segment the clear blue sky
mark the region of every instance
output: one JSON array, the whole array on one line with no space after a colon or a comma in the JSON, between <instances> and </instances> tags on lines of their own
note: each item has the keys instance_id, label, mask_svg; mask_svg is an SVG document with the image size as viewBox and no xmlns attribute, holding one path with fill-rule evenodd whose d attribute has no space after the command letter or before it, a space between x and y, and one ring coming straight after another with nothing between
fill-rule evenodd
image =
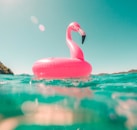
<instances>
[{"instance_id":1,"label":"clear blue sky","mask_svg":"<svg viewBox=\"0 0 137 130\"><path fill-rule=\"evenodd\" d=\"M83 50L85 57L85 59L91 63L93 67L93 73L112 72L125 71L130 69L137 68L137 0L0 0L0 61L9 67L17 74L26 73L33 74L31 69L34 62L39 59L49 57L70 57L69 49L66 44L66 37L65 39L66 28L70 22L77 21L85 31L87 35L86 40L84 45L81 45L81 38L78 33L73 33L73 40L77 42ZM40 31L38 27L42 23L45 27L45 31ZM38 19L37 24L36 25L32 19L32 15L33 16Z\"/></svg>"}]
</instances>

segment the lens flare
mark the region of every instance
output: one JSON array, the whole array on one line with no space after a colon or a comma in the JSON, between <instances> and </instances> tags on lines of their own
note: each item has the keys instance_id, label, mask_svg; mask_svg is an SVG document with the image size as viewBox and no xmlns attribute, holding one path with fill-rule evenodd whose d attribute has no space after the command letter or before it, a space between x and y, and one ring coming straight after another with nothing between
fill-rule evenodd
<instances>
[{"instance_id":1,"label":"lens flare","mask_svg":"<svg viewBox=\"0 0 137 130\"><path fill-rule=\"evenodd\" d=\"M39 22L37 17L35 16L31 16L30 18L32 22L32 23L37 24L39 23L37 22Z\"/></svg>"},{"instance_id":2,"label":"lens flare","mask_svg":"<svg viewBox=\"0 0 137 130\"><path fill-rule=\"evenodd\" d=\"M39 26L39 30L43 32L45 31L45 26L41 24Z\"/></svg>"}]
</instances>

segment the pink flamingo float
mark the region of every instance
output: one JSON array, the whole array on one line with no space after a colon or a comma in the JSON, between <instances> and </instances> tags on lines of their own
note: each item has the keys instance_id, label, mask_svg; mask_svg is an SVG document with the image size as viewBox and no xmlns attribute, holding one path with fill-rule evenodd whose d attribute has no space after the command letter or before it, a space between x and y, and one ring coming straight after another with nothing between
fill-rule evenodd
<instances>
[{"instance_id":1,"label":"pink flamingo float","mask_svg":"<svg viewBox=\"0 0 137 130\"><path fill-rule=\"evenodd\" d=\"M70 78L76 78L87 77L91 74L92 68L92 67L88 62L84 60L84 55L82 51L78 45L72 40L71 33L72 31L79 32L82 37L82 43L83 45L86 36L85 32L81 29L79 24L76 22L72 22L67 28L66 34L66 38L67 44L70 50L71 56L71 58L47 58L39 60L33 65L32 69L34 74L37 78L43 79L53 79Z\"/></svg>"}]
</instances>

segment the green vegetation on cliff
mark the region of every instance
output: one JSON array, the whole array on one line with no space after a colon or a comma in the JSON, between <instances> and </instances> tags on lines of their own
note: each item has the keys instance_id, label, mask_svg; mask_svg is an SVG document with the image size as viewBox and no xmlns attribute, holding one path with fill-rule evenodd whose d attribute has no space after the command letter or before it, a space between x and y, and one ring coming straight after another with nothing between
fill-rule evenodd
<instances>
[{"instance_id":1,"label":"green vegetation on cliff","mask_svg":"<svg viewBox=\"0 0 137 130\"><path fill-rule=\"evenodd\" d=\"M13 76L14 73L1 62L0 63L0 74L12 74Z\"/></svg>"}]
</instances>

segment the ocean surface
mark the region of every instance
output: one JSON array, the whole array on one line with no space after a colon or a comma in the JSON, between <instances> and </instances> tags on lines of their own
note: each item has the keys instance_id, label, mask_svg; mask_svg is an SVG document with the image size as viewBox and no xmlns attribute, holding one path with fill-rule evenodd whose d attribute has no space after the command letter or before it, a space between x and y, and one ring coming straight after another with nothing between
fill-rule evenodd
<instances>
[{"instance_id":1,"label":"ocean surface","mask_svg":"<svg viewBox=\"0 0 137 130\"><path fill-rule=\"evenodd\" d=\"M77 79L48 80L37 80L34 76L30 75L0 75L0 130L137 130L137 73L127 73L123 74L115 74L97 75L93 75L87 78Z\"/></svg>"}]
</instances>

